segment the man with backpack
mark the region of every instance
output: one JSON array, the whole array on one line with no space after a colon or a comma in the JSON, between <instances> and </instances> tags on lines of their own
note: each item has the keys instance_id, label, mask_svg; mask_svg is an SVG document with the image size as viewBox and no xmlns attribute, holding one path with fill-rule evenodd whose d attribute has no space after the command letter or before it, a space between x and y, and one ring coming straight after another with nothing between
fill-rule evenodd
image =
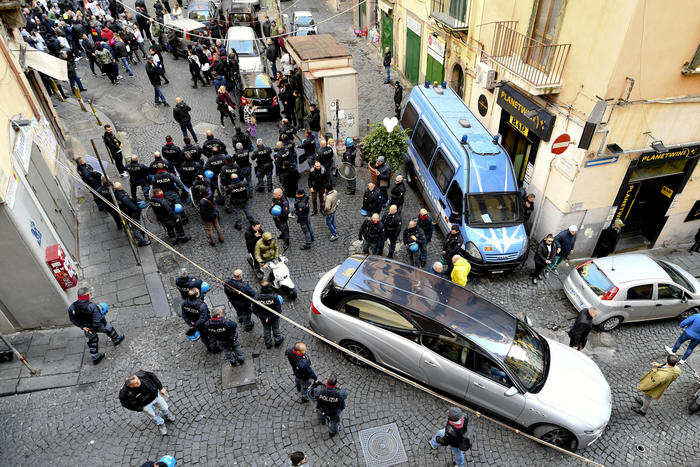
<instances>
[{"instance_id":1,"label":"man with backpack","mask_svg":"<svg viewBox=\"0 0 700 467\"><path fill-rule=\"evenodd\" d=\"M471 449L471 430L468 430L468 421L462 410L456 407L451 407L448 412L448 420L445 427L437 432L433 438L429 441L431 448L436 449L441 445L450 447L453 453L456 467L461 467L465 465L464 451Z\"/></svg>"}]
</instances>

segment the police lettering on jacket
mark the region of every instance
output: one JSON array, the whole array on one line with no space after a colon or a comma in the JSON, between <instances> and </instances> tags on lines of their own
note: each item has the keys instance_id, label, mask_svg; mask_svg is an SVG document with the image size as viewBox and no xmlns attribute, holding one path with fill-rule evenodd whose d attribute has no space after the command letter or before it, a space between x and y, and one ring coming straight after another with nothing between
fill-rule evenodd
<instances>
[{"instance_id":1,"label":"police lettering on jacket","mask_svg":"<svg viewBox=\"0 0 700 467\"><path fill-rule=\"evenodd\" d=\"M183 299L188 299L188 293L191 288L197 288L201 291L202 280L198 279L191 275L187 275L185 276L181 276L176 279L176 286L180 292Z\"/></svg>"},{"instance_id":2,"label":"police lettering on jacket","mask_svg":"<svg viewBox=\"0 0 700 467\"><path fill-rule=\"evenodd\" d=\"M216 154L211 157L208 161L205 166L205 170L212 170L217 176L225 163L225 154Z\"/></svg>"},{"instance_id":3,"label":"police lettering on jacket","mask_svg":"<svg viewBox=\"0 0 700 467\"><path fill-rule=\"evenodd\" d=\"M264 146L257 146L251 155L251 159L256 160L258 166L268 164L272 162L272 151L270 148L263 145Z\"/></svg>"},{"instance_id":4,"label":"police lettering on jacket","mask_svg":"<svg viewBox=\"0 0 700 467\"><path fill-rule=\"evenodd\" d=\"M181 308L183 320L189 325L195 327L203 325L209 318L208 307L199 298L187 297L189 298L182 303Z\"/></svg>"},{"instance_id":5,"label":"police lettering on jacket","mask_svg":"<svg viewBox=\"0 0 700 467\"><path fill-rule=\"evenodd\" d=\"M241 205L245 204L248 200L247 183L243 180L238 180L238 181L229 185L227 192L232 204L237 205Z\"/></svg>"},{"instance_id":6,"label":"police lettering on jacket","mask_svg":"<svg viewBox=\"0 0 700 467\"><path fill-rule=\"evenodd\" d=\"M247 148L243 148L236 151L234 155L236 162L241 168L245 168L250 167L249 152Z\"/></svg>"},{"instance_id":7,"label":"police lettering on jacket","mask_svg":"<svg viewBox=\"0 0 700 467\"><path fill-rule=\"evenodd\" d=\"M181 180L187 187L191 186L196 176L201 173L203 169L202 165L198 162L190 160L186 160L182 165L180 169Z\"/></svg>"},{"instance_id":8,"label":"police lettering on jacket","mask_svg":"<svg viewBox=\"0 0 700 467\"><path fill-rule=\"evenodd\" d=\"M229 318L211 318L206 324L207 333L216 340L224 343L234 341L237 337L237 324Z\"/></svg>"},{"instance_id":9,"label":"police lettering on jacket","mask_svg":"<svg viewBox=\"0 0 700 467\"><path fill-rule=\"evenodd\" d=\"M171 174L167 171L163 171L156 174L153 179L153 185L155 188L159 188L163 190L163 192L176 192L176 186Z\"/></svg>"},{"instance_id":10,"label":"police lettering on jacket","mask_svg":"<svg viewBox=\"0 0 700 467\"><path fill-rule=\"evenodd\" d=\"M322 165L326 166L332 163L334 154L332 148L328 146L321 148L318 152L318 158Z\"/></svg>"},{"instance_id":11,"label":"police lettering on jacket","mask_svg":"<svg viewBox=\"0 0 700 467\"><path fill-rule=\"evenodd\" d=\"M143 164L131 161L126 167L130 177L130 180L134 182L137 181L144 181L148 178L149 174L149 169Z\"/></svg>"},{"instance_id":12,"label":"police lettering on jacket","mask_svg":"<svg viewBox=\"0 0 700 467\"><path fill-rule=\"evenodd\" d=\"M232 182L231 175L235 173L237 174L240 172L240 168L238 164L234 162L229 163L225 163L221 168L220 175L221 181L223 185L227 185Z\"/></svg>"},{"instance_id":13,"label":"police lettering on jacket","mask_svg":"<svg viewBox=\"0 0 700 467\"><path fill-rule=\"evenodd\" d=\"M317 405L320 410L325 413L329 413L341 411L345 408L345 398L346 396L345 391L336 387L331 388L326 385L317 396Z\"/></svg>"},{"instance_id":14,"label":"police lettering on jacket","mask_svg":"<svg viewBox=\"0 0 700 467\"><path fill-rule=\"evenodd\" d=\"M172 219L175 217L175 214L171 207L169 202L163 198L152 196L149 200L149 204L153 211L159 221L164 221Z\"/></svg>"}]
</instances>

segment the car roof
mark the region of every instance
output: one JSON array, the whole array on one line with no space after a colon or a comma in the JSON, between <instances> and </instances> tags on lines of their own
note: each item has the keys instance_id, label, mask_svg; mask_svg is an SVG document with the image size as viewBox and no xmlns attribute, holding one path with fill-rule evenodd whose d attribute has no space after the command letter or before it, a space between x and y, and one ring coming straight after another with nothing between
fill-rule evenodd
<instances>
[{"instance_id":1,"label":"car roof","mask_svg":"<svg viewBox=\"0 0 700 467\"><path fill-rule=\"evenodd\" d=\"M190 10L198 10L205 9L209 10L210 2L209 0L190 0L187 9Z\"/></svg>"},{"instance_id":2,"label":"car roof","mask_svg":"<svg viewBox=\"0 0 700 467\"><path fill-rule=\"evenodd\" d=\"M311 17L313 16L311 12L309 11L295 11L294 15L295 17L300 16L306 16Z\"/></svg>"},{"instance_id":3,"label":"car roof","mask_svg":"<svg viewBox=\"0 0 700 467\"><path fill-rule=\"evenodd\" d=\"M198 21L192 19L186 18L178 18L180 19L169 21L164 24L168 27L180 29L186 31L190 31L207 27L202 23Z\"/></svg>"},{"instance_id":4,"label":"car roof","mask_svg":"<svg viewBox=\"0 0 700 467\"><path fill-rule=\"evenodd\" d=\"M668 274L659 265L655 260L644 254L621 254L595 259L594 261L599 268L603 270L607 277L614 283L621 283L643 281L672 281Z\"/></svg>"},{"instance_id":5,"label":"car roof","mask_svg":"<svg viewBox=\"0 0 700 467\"><path fill-rule=\"evenodd\" d=\"M242 88L272 88L272 84L268 75L264 73L241 73Z\"/></svg>"},{"instance_id":6,"label":"car roof","mask_svg":"<svg viewBox=\"0 0 700 467\"><path fill-rule=\"evenodd\" d=\"M232 26L228 28L226 36L226 40L252 40L256 38L255 32L252 28L245 26Z\"/></svg>"},{"instance_id":7,"label":"car roof","mask_svg":"<svg viewBox=\"0 0 700 467\"><path fill-rule=\"evenodd\" d=\"M354 255L345 260L338 269L334 277L334 285L346 291L369 294L433 320L481 346L493 354L504 359L510 348L515 331L517 320L514 316L478 295L439 276L400 262L377 256Z\"/></svg>"}]
</instances>

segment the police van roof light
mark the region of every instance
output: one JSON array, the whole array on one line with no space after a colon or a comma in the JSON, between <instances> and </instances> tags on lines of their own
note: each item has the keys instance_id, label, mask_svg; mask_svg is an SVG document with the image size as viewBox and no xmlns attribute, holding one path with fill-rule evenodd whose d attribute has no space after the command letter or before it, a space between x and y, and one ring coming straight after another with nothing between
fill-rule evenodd
<instances>
[{"instance_id":1,"label":"police van roof light","mask_svg":"<svg viewBox=\"0 0 700 467\"><path fill-rule=\"evenodd\" d=\"M501 137L501 135L500 134L496 134L495 136L494 134L493 141L492 139L493 144L499 144Z\"/></svg>"},{"instance_id":2,"label":"police van roof light","mask_svg":"<svg viewBox=\"0 0 700 467\"><path fill-rule=\"evenodd\" d=\"M464 144L466 144L468 140L468 135L464 134L461 139L461 143Z\"/></svg>"},{"instance_id":3,"label":"police van roof light","mask_svg":"<svg viewBox=\"0 0 700 467\"><path fill-rule=\"evenodd\" d=\"M442 88L445 89L446 89L447 85L447 83L448 82L444 81L442 83Z\"/></svg>"},{"instance_id":4,"label":"police van roof light","mask_svg":"<svg viewBox=\"0 0 700 467\"><path fill-rule=\"evenodd\" d=\"M424 84L425 88L429 88L430 87L430 83L427 79Z\"/></svg>"}]
</instances>

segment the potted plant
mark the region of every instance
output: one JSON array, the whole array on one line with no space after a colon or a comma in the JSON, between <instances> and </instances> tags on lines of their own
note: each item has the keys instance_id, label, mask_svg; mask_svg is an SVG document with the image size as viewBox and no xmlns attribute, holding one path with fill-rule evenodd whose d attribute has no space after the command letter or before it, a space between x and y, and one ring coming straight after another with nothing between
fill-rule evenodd
<instances>
[{"instance_id":1,"label":"potted plant","mask_svg":"<svg viewBox=\"0 0 700 467\"><path fill-rule=\"evenodd\" d=\"M368 162L370 172L373 182L377 184L377 172L374 167L376 161L379 156L384 156L386 161L394 172L405 164L405 157L408 147L408 132L400 127L395 117L394 118L372 124L369 132L362 141L363 147L363 156Z\"/></svg>"}]
</instances>

